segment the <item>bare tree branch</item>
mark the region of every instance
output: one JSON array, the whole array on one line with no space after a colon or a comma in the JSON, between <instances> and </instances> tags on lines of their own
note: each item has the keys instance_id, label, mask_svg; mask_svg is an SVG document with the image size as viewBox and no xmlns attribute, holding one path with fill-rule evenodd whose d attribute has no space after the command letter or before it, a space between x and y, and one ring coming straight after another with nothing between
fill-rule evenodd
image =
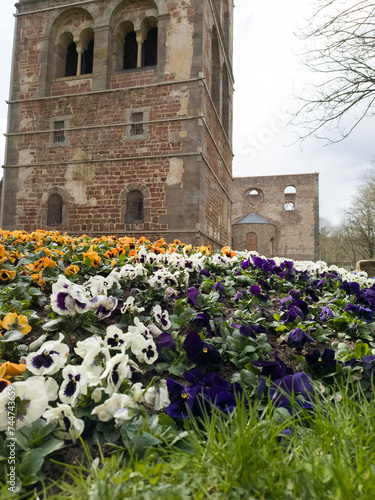
<instances>
[{"instance_id":1,"label":"bare tree branch","mask_svg":"<svg viewBox=\"0 0 375 500\"><path fill-rule=\"evenodd\" d=\"M314 13L307 21L307 26L297 35L304 40L308 49L301 55L305 66L316 76L308 90L308 95L298 96L302 103L292 122L304 127L305 131L300 138L304 139L310 136L326 139L330 142L339 142L347 137L365 117L374 115L375 87L375 0L316 0L313 5ZM328 137L333 129L340 132L341 138L337 140ZM344 123L349 114L351 122L349 126Z\"/></svg>"}]
</instances>

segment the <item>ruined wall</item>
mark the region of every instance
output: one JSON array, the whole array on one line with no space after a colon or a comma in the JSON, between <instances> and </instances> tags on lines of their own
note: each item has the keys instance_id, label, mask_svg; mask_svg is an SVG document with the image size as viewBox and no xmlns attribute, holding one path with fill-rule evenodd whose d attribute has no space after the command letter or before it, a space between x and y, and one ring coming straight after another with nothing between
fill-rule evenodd
<instances>
[{"instance_id":1,"label":"ruined wall","mask_svg":"<svg viewBox=\"0 0 375 500\"><path fill-rule=\"evenodd\" d=\"M231 115L231 108L225 111L225 131L222 122L222 111L214 113L210 92L210 71L205 72L206 58L203 47L210 39L210 31L215 22L220 33L220 25L232 12L224 9L218 22L214 3L195 0L99 0L75 2L64 0L21 0L18 4L13 75L10 108L10 122L4 178L2 226L8 229L56 229L75 233L144 235L153 239L164 237L168 240L178 238L192 243L218 245L231 243ZM158 28L157 65L122 70L121 61L125 35L132 29L141 37L154 26ZM81 61L90 39L94 40L93 63L91 73L63 76L62 67L69 45L74 41ZM143 220L135 223L126 222L127 199L132 190L141 193L143 201ZM48 214L51 195L58 195L63 202L61 224L51 224ZM142 134L132 135L134 115L142 113ZM63 123L62 137L56 142L56 122ZM228 49L221 48L222 60L229 62Z\"/></svg>"},{"instance_id":2,"label":"ruined wall","mask_svg":"<svg viewBox=\"0 0 375 500\"><path fill-rule=\"evenodd\" d=\"M310 174L246 177L234 178L233 187L233 221L235 229L233 233L233 248L243 250L244 239L243 234L246 225L235 224L248 214L253 213L260 215L276 227L276 238L273 243L274 255L291 258L297 260L319 260L319 196L318 173ZM264 233L270 229L266 224L252 224L253 231L258 235L258 240L263 242L261 250L269 250L263 253L267 258L271 256L271 245L263 241Z\"/></svg>"}]
</instances>

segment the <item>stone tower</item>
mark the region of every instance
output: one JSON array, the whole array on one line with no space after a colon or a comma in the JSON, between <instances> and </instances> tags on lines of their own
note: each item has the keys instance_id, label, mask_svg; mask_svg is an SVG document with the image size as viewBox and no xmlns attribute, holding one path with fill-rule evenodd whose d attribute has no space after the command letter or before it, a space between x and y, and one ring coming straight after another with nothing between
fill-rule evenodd
<instances>
[{"instance_id":1,"label":"stone tower","mask_svg":"<svg viewBox=\"0 0 375 500\"><path fill-rule=\"evenodd\" d=\"M145 236L153 240L163 237L169 242L177 238L193 244L209 244L214 247L231 243L232 129L232 95L233 91L232 50L233 0L20 0L17 4L13 65L9 106L9 117L2 197L1 226L5 229L55 229L73 234Z\"/></svg>"}]
</instances>

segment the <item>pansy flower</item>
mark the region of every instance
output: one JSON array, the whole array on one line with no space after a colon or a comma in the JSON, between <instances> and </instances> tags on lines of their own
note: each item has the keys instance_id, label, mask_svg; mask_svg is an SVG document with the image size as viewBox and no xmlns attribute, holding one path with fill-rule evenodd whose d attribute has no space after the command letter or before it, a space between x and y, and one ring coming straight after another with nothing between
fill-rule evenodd
<instances>
[{"instance_id":1,"label":"pansy flower","mask_svg":"<svg viewBox=\"0 0 375 500\"><path fill-rule=\"evenodd\" d=\"M276 407L288 407L291 402L291 397L299 395L302 397L301 405L307 408L311 407L313 393L313 389L311 383L312 380L310 376L302 372L299 372L294 375L287 375L282 378L272 382L270 389L270 398Z\"/></svg>"},{"instance_id":2,"label":"pansy flower","mask_svg":"<svg viewBox=\"0 0 375 500\"><path fill-rule=\"evenodd\" d=\"M314 339L303 330L299 328L294 328L289 334L286 341L289 346L296 348L300 348L307 344L308 343L314 343L315 341Z\"/></svg>"},{"instance_id":3,"label":"pansy flower","mask_svg":"<svg viewBox=\"0 0 375 500\"><path fill-rule=\"evenodd\" d=\"M251 363L258 368L261 368L261 374L266 377L270 377L272 381L275 380L280 379L287 375L292 375L294 371L290 368L288 368L286 364L277 356L277 352L275 352L275 361L268 361L262 360L252 361Z\"/></svg>"},{"instance_id":4,"label":"pansy flower","mask_svg":"<svg viewBox=\"0 0 375 500\"><path fill-rule=\"evenodd\" d=\"M131 366L137 367L137 365L129 359L129 356L123 352L122 352L107 360L106 367L100 378L105 379L107 383L107 387L105 391L108 394L112 394L117 391L124 379L131 379L132 373Z\"/></svg>"},{"instance_id":5,"label":"pansy flower","mask_svg":"<svg viewBox=\"0 0 375 500\"><path fill-rule=\"evenodd\" d=\"M318 349L314 349L311 354L306 354L305 359L308 365L311 372L320 375L335 371L336 364L335 355L335 351L331 349L325 348L322 355Z\"/></svg>"},{"instance_id":6,"label":"pansy flower","mask_svg":"<svg viewBox=\"0 0 375 500\"><path fill-rule=\"evenodd\" d=\"M34 380L32 377L24 381L15 382L11 385L14 397L15 407L8 406L10 401L8 392L10 385L0 393L0 431L8 430L9 420L8 416L10 411L15 414L15 427L17 430L25 426L30 427L35 420L39 419L45 410L48 404L48 398L44 383L39 380Z\"/></svg>"},{"instance_id":7,"label":"pansy flower","mask_svg":"<svg viewBox=\"0 0 375 500\"><path fill-rule=\"evenodd\" d=\"M68 365L62 370L63 381L59 392L59 396L62 403L70 404L71 406L75 406L78 400L80 394L87 395L87 376L86 369L84 365L77 366L73 365Z\"/></svg>"},{"instance_id":8,"label":"pansy flower","mask_svg":"<svg viewBox=\"0 0 375 500\"><path fill-rule=\"evenodd\" d=\"M55 429L54 433L58 439L69 440L75 441L78 436L81 435L84 429L84 424L83 420L76 418L71 407L67 404L63 404L57 403L57 407L47 409L43 414L43 419L44 417L49 425L51 423L55 425Z\"/></svg>"},{"instance_id":9,"label":"pansy flower","mask_svg":"<svg viewBox=\"0 0 375 500\"><path fill-rule=\"evenodd\" d=\"M319 320L324 321L325 321L329 318L334 316L334 314L330 307L328 306L324 306L321 311L319 316Z\"/></svg>"},{"instance_id":10,"label":"pansy flower","mask_svg":"<svg viewBox=\"0 0 375 500\"><path fill-rule=\"evenodd\" d=\"M147 403L153 407L155 411L159 411L168 406L170 402L166 380L158 380L154 381L150 387L148 387L143 396L146 403Z\"/></svg>"},{"instance_id":11,"label":"pansy flower","mask_svg":"<svg viewBox=\"0 0 375 500\"><path fill-rule=\"evenodd\" d=\"M106 330L106 336L103 341L103 344L110 349L117 350L127 350L131 345L133 337L132 333L124 333L121 329L114 325L110 325Z\"/></svg>"},{"instance_id":12,"label":"pansy flower","mask_svg":"<svg viewBox=\"0 0 375 500\"><path fill-rule=\"evenodd\" d=\"M194 405L197 392L201 390L201 386L192 387L188 387L181 384L171 379L167 379L167 386L169 394L170 404L165 408L164 413L165 413L173 418L177 418L177 419L189 417L193 410Z\"/></svg>"},{"instance_id":13,"label":"pansy flower","mask_svg":"<svg viewBox=\"0 0 375 500\"><path fill-rule=\"evenodd\" d=\"M64 337L61 333L58 341L48 341L41 346L37 351L29 354L26 358L26 366L29 371L35 375L52 375L60 370L66 363L69 351L68 345L60 343Z\"/></svg>"},{"instance_id":14,"label":"pansy flower","mask_svg":"<svg viewBox=\"0 0 375 500\"><path fill-rule=\"evenodd\" d=\"M162 329L164 330L168 330L171 326L171 320L170 322L168 311L162 311L161 306L159 305L155 305L152 310L152 314L156 322L161 325Z\"/></svg>"},{"instance_id":15,"label":"pansy flower","mask_svg":"<svg viewBox=\"0 0 375 500\"><path fill-rule=\"evenodd\" d=\"M114 418L114 415L120 410L125 407L129 406L129 400L132 399L129 395L115 393L108 399L102 404L97 406L92 410L91 415L97 415L99 419L104 422L107 422Z\"/></svg>"},{"instance_id":16,"label":"pansy flower","mask_svg":"<svg viewBox=\"0 0 375 500\"><path fill-rule=\"evenodd\" d=\"M216 348L212 345L204 342L196 331L191 331L186 337L183 346L189 360L195 363L199 366L217 365L221 365L221 358L220 354Z\"/></svg>"},{"instance_id":17,"label":"pansy flower","mask_svg":"<svg viewBox=\"0 0 375 500\"><path fill-rule=\"evenodd\" d=\"M133 315L138 314L144 311L146 309L143 307L137 307L135 304L135 297L131 296L127 298L127 299L124 303L122 308L121 311L122 314L131 314Z\"/></svg>"},{"instance_id":18,"label":"pansy flower","mask_svg":"<svg viewBox=\"0 0 375 500\"><path fill-rule=\"evenodd\" d=\"M91 307L90 305L91 310L93 310L95 315L98 319L102 319L110 316L112 311L116 309L118 302L117 298L111 296L107 297L106 295L98 295L94 297L90 300Z\"/></svg>"},{"instance_id":19,"label":"pansy flower","mask_svg":"<svg viewBox=\"0 0 375 500\"><path fill-rule=\"evenodd\" d=\"M158 358L158 352L155 344L152 338L145 338L141 335L136 335L133 339L131 347L131 350L136 357L139 362L142 363L153 364Z\"/></svg>"},{"instance_id":20,"label":"pansy flower","mask_svg":"<svg viewBox=\"0 0 375 500\"><path fill-rule=\"evenodd\" d=\"M187 291L186 293L188 298L187 299L187 303L189 303L193 305L197 305L197 298L200 293L198 289L194 287L190 287Z\"/></svg>"}]
</instances>

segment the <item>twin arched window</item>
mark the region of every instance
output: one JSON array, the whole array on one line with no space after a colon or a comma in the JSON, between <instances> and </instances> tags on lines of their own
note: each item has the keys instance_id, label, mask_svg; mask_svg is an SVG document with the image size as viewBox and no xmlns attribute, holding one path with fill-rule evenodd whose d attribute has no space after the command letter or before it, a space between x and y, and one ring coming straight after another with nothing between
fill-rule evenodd
<instances>
[{"instance_id":1,"label":"twin arched window","mask_svg":"<svg viewBox=\"0 0 375 500\"><path fill-rule=\"evenodd\" d=\"M148 31L146 36L133 30L128 32L125 36L123 54L123 69L132 69L142 67L152 66L157 64L158 33L158 29L157 26L153 26Z\"/></svg>"},{"instance_id":2,"label":"twin arched window","mask_svg":"<svg viewBox=\"0 0 375 500\"><path fill-rule=\"evenodd\" d=\"M123 30L127 32L124 38L123 46L122 69L130 69L157 65L158 35L158 28L156 25L156 19L153 18L148 22L149 28L147 32L145 26L138 32L134 31L133 26L130 22L123 23ZM76 76L89 74L93 72L94 54L94 39L92 30L88 29L83 32L80 41L74 41L73 36L69 33L64 33L60 38L58 52L62 50L62 54L57 56L59 60L63 59L66 68L57 69L57 76Z\"/></svg>"}]
</instances>

